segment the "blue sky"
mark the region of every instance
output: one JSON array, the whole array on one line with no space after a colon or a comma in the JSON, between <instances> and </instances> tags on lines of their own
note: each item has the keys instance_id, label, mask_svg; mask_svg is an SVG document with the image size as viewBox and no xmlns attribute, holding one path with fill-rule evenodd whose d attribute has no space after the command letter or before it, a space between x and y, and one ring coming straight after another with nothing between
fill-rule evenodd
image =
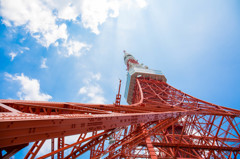
<instances>
[{"instance_id":1,"label":"blue sky","mask_svg":"<svg viewBox=\"0 0 240 159\"><path fill-rule=\"evenodd\" d=\"M240 97L240 72L240 5L239 1L213 0L215 1L199 0L192 1L188 0L177 1L155 0L143 1L145 0L117 1L113 0L91 1L83 0L77 1L35 0L30 2L26 0L0 0L0 99L9 99L40 100L92 103L114 103L118 85L118 79L123 79L122 91L123 95L126 79L126 68L123 61L123 50L133 54L138 60L153 69L162 70L168 80L169 84L195 97L223 106L239 109ZM126 104L125 99L122 99L121 103Z\"/></svg>"}]
</instances>

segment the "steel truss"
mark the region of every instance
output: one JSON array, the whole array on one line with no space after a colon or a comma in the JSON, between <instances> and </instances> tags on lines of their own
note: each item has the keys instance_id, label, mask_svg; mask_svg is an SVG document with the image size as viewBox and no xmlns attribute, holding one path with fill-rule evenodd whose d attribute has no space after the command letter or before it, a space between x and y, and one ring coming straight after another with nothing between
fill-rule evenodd
<instances>
[{"instance_id":1,"label":"steel truss","mask_svg":"<svg viewBox=\"0 0 240 159\"><path fill-rule=\"evenodd\" d=\"M22 101L16 100L0 100L0 144L1 154L0 158L8 158L32 142L34 143L24 158L35 158L46 141L50 140L51 144L47 145L51 151L43 156L38 156L38 158L76 158L89 151L89 158L149 158L153 159L162 158L240 158L240 136L239 121L240 111L206 102L191 96L173 87L166 83L148 78L144 78L138 77L136 81L133 94L132 105L120 105L119 101L112 105L71 103L51 102ZM78 134L74 142L68 144L68 136Z\"/></svg>"}]
</instances>

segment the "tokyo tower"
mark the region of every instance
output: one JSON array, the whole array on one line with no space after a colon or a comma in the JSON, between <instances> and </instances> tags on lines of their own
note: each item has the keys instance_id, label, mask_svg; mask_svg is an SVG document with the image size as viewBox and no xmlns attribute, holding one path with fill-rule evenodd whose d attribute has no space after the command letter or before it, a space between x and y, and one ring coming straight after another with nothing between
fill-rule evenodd
<instances>
[{"instance_id":1,"label":"tokyo tower","mask_svg":"<svg viewBox=\"0 0 240 159\"><path fill-rule=\"evenodd\" d=\"M240 158L240 111L238 110L217 105L198 99L179 90L168 84L167 80L161 71L153 70L141 64L130 54L124 51L124 61L127 67L127 77L125 93L125 97L129 105L121 105L120 85L114 104L87 104L68 102L46 102L14 100L0 100L0 158L6 159L12 156L25 147L31 147L22 158L37 158L41 159L46 158L70 159L77 158L86 158L96 159L101 158L110 159L121 159L145 158L154 159L163 158L168 159L199 158L218 158L235 159ZM40 157L38 153L45 146L50 151ZM74 140L70 144L67 140L70 135L75 135Z\"/></svg>"}]
</instances>

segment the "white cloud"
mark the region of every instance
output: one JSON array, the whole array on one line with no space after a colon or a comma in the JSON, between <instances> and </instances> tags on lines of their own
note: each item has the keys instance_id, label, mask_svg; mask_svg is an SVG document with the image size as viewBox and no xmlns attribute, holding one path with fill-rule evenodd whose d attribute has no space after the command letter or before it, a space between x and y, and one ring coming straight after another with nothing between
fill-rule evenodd
<instances>
[{"instance_id":1,"label":"white cloud","mask_svg":"<svg viewBox=\"0 0 240 159\"><path fill-rule=\"evenodd\" d=\"M101 76L101 75L102 74L98 73L95 74L91 72L90 71L89 76L90 77L83 79L83 84L84 82L87 86L88 85L92 83L96 83L95 82L100 80Z\"/></svg>"},{"instance_id":2,"label":"white cloud","mask_svg":"<svg viewBox=\"0 0 240 159\"><path fill-rule=\"evenodd\" d=\"M90 73L90 77L83 80L83 81L85 84L84 86L80 88L78 94L86 96L85 101L85 102L92 103L97 103L102 104L106 102L106 100L103 95L103 91L99 84L96 81L100 80L101 76L101 74L99 73L95 73L97 74Z\"/></svg>"},{"instance_id":3,"label":"white cloud","mask_svg":"<svg viewBox=\"0 0 240 159\"><path fill-rule=\"evenodd\" d=\"M23 74L23 72L20 76L16 75L13 76L13 75L6 73L5 74L5 78L6 76L8 80L11 80L19 82L21 87L20 86L20 91L17 92L18 97L22 100L34 100L43 101L47 101L51 99L53 98L50 95L46 94L40 92L40 85L38 80L36 79L31 79Z\"/></svg>"},{"instance_id":4,"label":"white cloud","mask_svg":"<svg viewBox=\"0 0 240 159\"><path fill-rule=\"evenodd\" d=\"M109 18L115 18L119 16L120 9L123 8L130 8L138 6L139 8L143 8L147 6L147 4L145 0L121 0L123 1L115 0L85 0L83 1L82 2L81 7L80 7L82 23L85 28L90 28L93 33L97 34L101 33L100 32L98 28L100 24L101 25Z\"/></svg>"},{"instance_id":5,"label":"white cloud","mask_svg":"<svg viewBox=\"0 0 240 159\"><path fill-rule=\"evenodd\" d=\"M96 74L91 73L91 78L97 80L97 81L100 80L101 76L101 74L100 73L96 73Z\"/></svg>"},{"instance_id":6,"label":"white cloud","mask_svg":"<svg viewBox=\"0 0 240 159\"><path fill-rule=\"evenodd\" d=\"M10 51L9 56L11 56L11 60L12 62L17 55L17 53L11 52Z\"/></svg>"},{"instance_id":7,"label":"white cloud","mask_svg":"<svg viewBox=\"0 0 240 159\"><path fill-rule=\"evenodd\" d=\"M28 0L2 0L1 3L0 13L3 18L2 22L7 26L24 26L27 31L30 32L33 37L36 38L39 43L46 47L49 47L49 45L54 44L58 39L62 39L67 41L69 36L67 32L67 26L64 20L70 20L75 21L82 23L84 28L89 28L93 33L98 34L100 33L98 27L104 23L109 17L114 18L118 16L121 7L126 8L135 7L144 8L147 4L145 0L125 0L121 1L115 0L82 0L78 1L72 0L68 1L60 0L31 0L30 4ZM81 17L81 21L77 21L77 17Z\"/></svg>"},{"instance_id":8,"label":"white cloud","mask_svg":"<svg viewBox=\"0 0 240 159\"><path fill-rule=\"evenodd\" d=\"M80 13L75 12L77 11L76 6L77 5L73 5L71 2L67 2L69 3L63 6L61 5L58 9L58 18L66 20L71 20L75 21L79 14Z\"/></svg>"},{"instance_id":9,"label":"white cloud","mask_svg":"<svg viewBox=\"0 0 240 159\"><path fill-rule=\"evenodd\" d=\"M27 47L22 47L23 50L25 50L29 51L30 49Z\"/></svg>"},{"instance_id":10,"label":"white cloud","mask_svg":"<svg viewBox=\"0 0 240 159\"><path fill-rule=\"evenodd\" d=\"M145 8L147 6L147 2L144 0L136 0L137 5L141 8Z\"/></svg>"},{"instance_id":11,"label":"white cloud","mask_svg":"<svg viewBox=\"0 0 240 159\"><path fill-rule=\"evenodd\" d=\"M43 58L42 61L40 68L48 68L48 66L46 64L47 58Z\"/></svg>"},{"instance_id":12,"label":"white cloud","mask_svg":"<svg viewBox=\"0 0 240 159\"><path fill-rule=\"evenodd\" d=\"M25 31L30 33L32 37L34 37L38 43L47 48L51 45L58 48L58 52L66 56L66 57L73 56L80 56L91 49L91 45L73 39L69 34L67 30L67 22L71 21L77 24L81 24L85 28L96 34L100 34L99 27L110 18L114 18L118 17L121 8L128 8L135 7L142 8L146 6L147 4L145 0L125 0L121 1L115 0L79 0L81 1L71 0L67 1L63 0L31 0L31 2L28 0L1 0L0 13L2 17L2 23L9 27L23 27ZM18 55L11 54L12 60ZM24 38L19 40L22 42L26 39ZM23 53L22 49L19 53Z\"/></svg>"},{"instance_id":13,"label":"white cloud","mask_svg":"<svg viewBox=\"0 0 240 159\"><path fill-rule=\"evenodd\" d=\"M66 24L62 24L58 25L56 23L57 18L56 17L50 9L47 4L40 0L33 0L30 2L27 0L17 0L19 1L11 0L2 0L1 3L1 8L0 13L1 15L4 19L4 23L6 24L11 22L16 26L24 26L27 31L30 32L33 37L36 38L39 43L46 47L53 43L58 39L67 39L68 37L66 29Z\"/></svg>"},{"instance_id":14,"label":"white cloud","mask_svg":"<svg viewBox=\"0 0 240 159\"><path fill-rule=\"evenodd\" d=\"M61 51L61 54L64 54L66 56L72 56L70 55L76 56L80 56L85 52L90 50L91 46L85 43L80 42L78 41L70 40L67 42L65 42L61 45L63 46L62 50L64 51Z\"/></svg>"},{"instance_id":15,"label":"white cloud","mask_svg":"<svg viewBox=\"0 0 240 159\"><path fill-rule=\"evenodd\" d=\"M10 22L4 19L2 19L2 24L7 25L5 26L11 27L12 26Z\"/></svg>"},{"instance_id":16,"label":"white cloud","mask_svg":"<svg viewBox=\"0 0 240 159\"><path fill-rule=\"evenodd\" d=\"M19 40L21 44L22 43L26 40L26 37L24 37Z\"/></svg>"},{"instance_id":17,"label":"white cloud","mask_svg":"<svg viewBox=\"0 0 240 159\"><path fill-rule=\"evenodd\" d=\"M114 0L115 1L100 0L102 1L96 0L84 0L81 7L81 13L82 23L85 28L90 28L93 33L98 34L100 33L98 29L98 26L104 23L108 17L117 17L119 13L119 9L120 5L119 2Z\"/></svg>"},{"instance_id":18,"label":"white cloud","mask_svg":"<svg viewBox=\"0 0 240 159\"><path fill-rule=\"evenodd\" d=\"M19 51L14 52L10 52L9 55L11 57L11 61L13 61L16 56L20 53L22 54L26 49L27 51L30 50L28 47L21 47L17 50Z\"/></svg>"},{"instance_id":19,"label":"white cloud","mask_svg":"<svg viewBox=\"0 0 240 159\"><path fill-rule=\"evenodd\" d=\"M87 96L89 100L88 103L97 103L101 104L105 103L106 100L105 99L103 96L103 92L101 87L97 84L93 84L91 85L85 86L81 88L80 87L79 94L87 95L85 96Z\"/></svg>"},{"instance_id":20,"label":"white cloud","mask_svg":"<svg viewBox=\"0 0 240 159\"><path fill-rule=\"evenodd\" d=\"M85 0L75 1L73 0L69 1L57 0L53 0L49 5L52 9L56 9L58 12L58 18L66 20L71 20L76 21L77 17L81 17L81 19L80 23L82 23L83 27L86 28L90 29L93 33L98 34L100 33L98 27L104 23L109 18L115 18L119 16L120 9L123 8L130 8L137 7L141 9L147 6L147 4L145 0L121 0L123 1L115 0Z\"/></svg>"},{"instance_id":21,"label":"white cloud","mask_svg":"<svg viewBox=\"0 0 240 159\"><path fill-rule=\"evenodd\" d=\"M23 47L19 49L19 51L21 54L26 50L27 51L31 50L27 47Z\"/></svg>"}]
</instances>

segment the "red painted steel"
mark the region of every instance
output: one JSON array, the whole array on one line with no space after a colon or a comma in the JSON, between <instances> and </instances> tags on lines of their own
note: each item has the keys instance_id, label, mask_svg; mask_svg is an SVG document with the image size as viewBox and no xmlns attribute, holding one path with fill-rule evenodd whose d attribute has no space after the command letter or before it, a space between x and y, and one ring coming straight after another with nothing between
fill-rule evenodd
<instances>
[{"instance_id":1,"label":"red painted steel","mask_svg":"<svg viewBox=\"0 0 240 159\"><path fill-rule=\"evenodd\" d=\"M4 106L10 107L16 111L1 111L0 128L0 145L2 150L6 149L10 146L19 145L29 142L54 138L60 138L70 135L95 131L120 128L127 125L126 128L111 132L120 136L110 145L106 148L102 145L108 145L109 141L107 136L101 139L95 140L91 139L87 140L91 146L87 145L73 145L74 150L67 156L71 158L79 152L83 153L87 150L94 150L93 147L97 146L95 150L99 150L95 153L96 157L104 153L106 158L131 156L140 157L147 156L151 158L155 153L157 157L183 157L187 158L194 157L201 157L205 158L212 157L238 157L240 149L239 146L240 139L239 130L239 124L236 119L239 118L240 111L212 104L198 99L184 93L163 82L139 78L136 82L133 105L91 105L75 103L63 103L3 100L0 101ZM159 123L164 127L157 129L155 126ZM66 150L71 147L63 145L61 149ZM145 127L141 128L141 123L149 124ZM63 113L69 110L73 111L72 114ZM76 139L76 143L85 138ZM31 106L31 113L27 112ZM77 110L84 111L79 114ZM55 154L60 152L53 151ZM170 119L176 119L174 122ZM26 105L27 109L23 109ZM95 113L88 113L90 111Z\"/></svg>"},{"instance_id":2,"label":"red painted steel","mask_svg":"<svg viewBox=\"0 0 240 159\"><path fill-rule=\"evenodd\" d=\"M51 153L54 152L55 146L54 148L55 144L55 139L53 137L51 140ZM55 154L51 155L51 159L54 159L54 155Z\"/></svg>"},{"instance_id":3,"label":"red painted steel","mask_svg":"<svg viewBox=\"0 0 240 159\"><path fill-rule=\"evenodd\" d=\"M240 111L206 102L191 96L171 86L165 82L143 77L137 77L135 83L132 101L132 105L120 105L120 87L119 89L115 104L110 105L102 104L88 104L64 102L47 102L31 101L9 100L0 100L0 140L1 158L9 157L27 145L31 142L35 142L27 154L25 158L34 158L42 147L48 146L51 152L39 158L53 157L64 158L76 158L90 150L90 158L160 158L240 158L240 131L239 124ZM52 146L42 144L48 139L52 141ZM80 136L69 140L68 136L77 134ZM54 149L54 138L57 139L57 149Z\"/></svg>"},{"instance_id":4,"label":"red painted steel","mask_svg":"<svg viewBox=\"0 0 240 159\"><path fill-rule=\"evenodd\" d=\"M64 147L64 137L59 137L58 140L58 147L56 148L60 149ZM59 159L63 159L64 157L64 151L59 151L57 155L57 158Z\"/></svg>"},{"instance_id":5,"label":"red painted steel","mask_svg":"<svg viewBox=\"0 0 240 159\"><path fill-rule=\"evenodd\" d=\"M33 144L31 148L28 152L24 159L34 159L39 151L43 145L45 141L46 140L40 140L42 141L37 141Z\"/></svg>"},{"instance_id":6,"label":"red painted steel","mask_svg":"<svg viewBox=\"0 0 240 159\"><path fill-rule=\"evenodd\" d=\"M118 92L116 96L115 105L118 105L119 107L121 100L121 96L120 92L121 86L121 80L119 80L119 87Z\"/></svg>"}]
</instances>

